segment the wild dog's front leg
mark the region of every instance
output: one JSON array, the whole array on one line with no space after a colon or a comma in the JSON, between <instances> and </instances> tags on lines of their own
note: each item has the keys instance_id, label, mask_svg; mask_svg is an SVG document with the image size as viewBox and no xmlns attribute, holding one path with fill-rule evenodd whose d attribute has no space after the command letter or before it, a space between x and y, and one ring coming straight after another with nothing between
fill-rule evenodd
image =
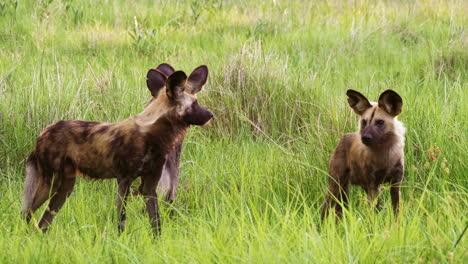
<instances>
[{"instance_id":1,"label":"wild dog's front leg","mask_svg":"<svg viewBox=\"0 0 468 264\"><path fill-rule=\"evenodd\" d=\"M336 178L332 176L330 180L329 185L328 192L326 196L325 201L322 207L321 216L322 221L326 216L330 207L334 207L335 211L338 216L342 216L343 212L343 205L346 209L348 205L348 198L349 184L347 174L349 174L345 171L343 171L342 174Z\"/></svg>"},{"instance_id":2,"label":"wild dog's front leg","mask_svg":"<svg viewBox=\"0 0 468 264\"><path fill-rule=\"evenodd\" d=\"M338 199L339 199L335 206L335 209L338 216L342 216L343 214L343 206L346 210L348 207L348 198L349 188L349 184L346 180L345 182L340 182L339 194Z\"/></svg>"},{"instance_id":3,"label":"wild dog's front leg","mask_svg":"<svg viewBox=\"0 0 468 264\"><path fill-rule=\"evenodd\" d=\"M148 174L142 177L142 181L141 190L145 198L146 206L153 229L158 236L161 232L161 228L159 212L157 196L156 189L158 182L161 176L162 171L165 160L161 162L156 163L154 169L154 174Z\"/></svg>"},{"instance_id":4,"label":"wild dog's front leg","mask_svg":"<svg viewBox=\"0 0 468 264\"><path fill-rule=\"evenodd\" d=\"M153 229L158 236L161 232L161 230L159 212L157 196L155 189L157 185L157 182L154 177L145 177L144 180L142 190L143 188L143 193L146 205L146 206L149 216Z\"/></svg>"},{"instance_id":5,"label":"wild dog's front leg","mask_svg":"<svg viewBox=\"0 0 468 264\"><path fill-rule=\"evenodd\" d=\"M348 193L349 185L350 169L345 165L346 155L346 150L344 140L342 139L339 144L335 151L330 158L329 169L330 176L329 177L329 186L328 191L322 210L321 215L322 221L328 213L329 207L334 207L337 215L341 216L343 213L343 206L347 208L348 202Z\"/></svg>"},{"instance_id":6,"label":"wild dog's front leg","mask_svg":"<svg viewBox=\"0 0 468 264\"><path fill-rule=\"evenodd\" d=\"M367 195L368 202L370 206L375 206L376 211L380 211L382 209L381 205L380 196L380 189L379 185L372 185L365 188Z\"/></svg>"},{"instance_id":7,"label":"wild dog's front leg","mask_svg":"<svg viewBox=\"0 0 468 264\"><path fill-rule=\"evenodd\" d=\"M399 210L400 191L401 183L403 179L404 169L403 170L403 165L400 165L393 169L392 174L393 172L390 191L392 203L392 205L395 216L398 216Z\"/></svg>"},{"instance_id":8,"label":"wild dog's front leg","mask_svg":"<svg viewBox=\"0 0 468 264\"><path fill-rule=\"evenodd\" d=\"M400 183L395 183L397 184L392 184L390 191L392 203L392 205L395 216L398 216L399 210L400 191Z\"/></svg>"},{"instance_id":9,"label":"wild dog's front leg","mask_svg":"<svg viewBox=\"0 0 468 264\"><path fill-rule=\"evenodd\" d=\"M329 184L328 185L328 190L326 195L325 196L325 201L322 206L322 209L320 217L322 221L323 221L328 214L328 212L330 209L330 207L336 207L338 198L340 195L340 185L333 180L335 179L331 179Z\"/></svg>"},{"instance_id":10,"label":"wild dog's front leg","mask_svg":"<svg viewBox=\"0 0 468 264\"><path fill-rule=\"evenodd\" d=\"M174 152L169 154L166 162L164 166L163 172L160 180L159 181L159 185L164 195L164 200L170 204L174 203L178 181L180 161L180 155L182 146L183 145L179 144Z\"/></svg>"},{"instance_id":11,"label":"wild dog's front leg","mask_svg":"<svg viewBox=\"0 0 468 264\"><path fill-rule=\"evenodd\" d=\"M118 189L117 206L118 220L119 222L118 227L119 233L123 231L125 227L126 217L126 204L127 198L129 194L131 184L131 180L126 178L122 179L118 179Z\"/></svg>"}]
</instances>

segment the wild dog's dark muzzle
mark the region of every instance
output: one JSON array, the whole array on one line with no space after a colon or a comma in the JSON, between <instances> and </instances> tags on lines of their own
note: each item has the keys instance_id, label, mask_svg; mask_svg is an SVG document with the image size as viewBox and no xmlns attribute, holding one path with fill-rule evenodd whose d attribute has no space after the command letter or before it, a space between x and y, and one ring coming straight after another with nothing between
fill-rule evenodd
<instances>
[{"instance_id":1,"label":"wild dog's dark muzzle","mask_svg":"<svg viewBox=\"0 0 468 264\"><path fill-rule=\"evenodd\" d=\"M202 126L204 125L214 117L213 113L208 110L204 109L203 113L201 113L199 118L192 124L194 125L198 125Z\"/></svg>"},{"instance_id":2,"label":"wild dog's dark muzzle","mask_svg":"<svg viewBox=\"0 0 468 264\"><path fill-rule=\"evenodd\" d=\"M362 131L361 136L361 140L363 144L370 147L375 146L381 144L383 133L382 129L379 128L374 126L368 126Z\"/></svg>"},{"instance_id":3,"label":"wild dog's dark muzzle","mask_svg":"<svg viewBox=\"0 0 468 264\"><path fill-rule=\"evenodd\" d=\"M363 134L361 137L361 141L362 139L363 144L367 145L371 145L373 141L373 138L371 134L370 133L368 134Z\"/></svg>"},{"instance_id":4,"label":"wild dog's dark muzzle","mask_svg":"<svg viewBox=\"0 0 468 264\"><path fill-rule=\"evenodd\" d=\"M206 109L201 107L195 102L187 113L185 117L185 121L190 125L197 125L201 126L206 124L213 117L213 113Z\"/></svg>"}]
</instances>

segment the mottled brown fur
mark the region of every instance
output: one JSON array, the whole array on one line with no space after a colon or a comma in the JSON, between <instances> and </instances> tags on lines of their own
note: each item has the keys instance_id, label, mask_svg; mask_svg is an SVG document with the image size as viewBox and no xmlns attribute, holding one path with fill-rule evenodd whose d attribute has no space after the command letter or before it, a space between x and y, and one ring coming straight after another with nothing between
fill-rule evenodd
<instances>
[{"instance_id":1,"label":"mottled brown fur","mask_svg":"<svg viewBox=\"0 0 468 264\"><path fill-rule=\"evenodd\" d=\"M116 178L118 183L118 194L117 205L119 217L119 230L123 230L126 218L125 203L131 184L137 177L141 177L142 181L140 190L145 197L146 205L153 227L158 234L160 230L160 224L156 194L156 187L169 154L175 152L190 125L204 125L212 116L211 112L201 107L197 103L193 87L193 83L205 83L208 72L206 66L201 66L193 71L197 73L197 78L188 77L182 72L175 72L168 77L157 69L149 70L147 84L153 98L142 113L115 124L74 120L58 122L46 128L38 137L36 146L30 155L27 164L22 214L29 220L35 211L50 197L50 203L38 225L45 231L73 189L77 174L93 179L103 179ZM202 88L197 86L198 91Z\"/></svg>"},{"instance_id":2,"label":"mottled brown fur","mask_svg":"<svg viewBox=\"0 0 468 264\"><path fill-rule=\"evenodd\" d=\"M392 203L395 214L398 214L398 208L400 193L400 187L403 176L404 157L403 153L405 128L395 117L401 112L402 101L398 94L390 90L385 91L379 98L379 103L371 103L361 94L352 90L347 90L348 102L355 112L360 115L359 126L359 131L345 135L340 141L337 147L331 156L329 166L330 178L328 190L322 210L322 219L327 215L330 207L335 208L337 215L342 215L342 207L348 204L348 196L349 184L359 185L367 192L369 203L376 203L377 210L381 207L379 199L380 185L384 183L390 183Z\"/></svg>"}]
</instances>

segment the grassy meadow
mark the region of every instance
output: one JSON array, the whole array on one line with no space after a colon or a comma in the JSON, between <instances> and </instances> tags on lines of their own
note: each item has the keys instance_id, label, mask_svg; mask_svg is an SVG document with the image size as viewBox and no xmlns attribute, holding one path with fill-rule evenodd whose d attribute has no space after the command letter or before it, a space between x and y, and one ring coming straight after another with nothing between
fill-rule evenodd
<instances>
[{"instance_id":1,"label":"grassy meadow","mask_svg":"<svg viewBox=\"0 0 468 264\"><path fill-rule=\"evenodd\" d=\"M179 1L39 0L0 0L0 263L468 263L468 234L460 237L468 222L468 2L462 0L434 1L379 1L183 0ZM188 73L204 63L210 68L209 81L198 97L200 104L209 108L217 116L208 126L191 128L185 140L182 156L180 184L172 218L168 206L161 201L163 235L154 238L141 196L130 198L126 231L118 235L115 204L117 184L115 180L99 181L78 180L73 193L57 216L48 234L43 234L20 219L20 212L25 160L41 130L56 121L70 119L116 122L141 112L150 96L145 81L146 71L165 61ZM320 225L319 213L327 185L328 158L342 135L357 130L357 117L346 102L346 89L356 89L374 101L385 89L394 89L403 97L404 109L399 118L407 128L405 154L405 178L402 190L401 215L397 222L391 211L388 187L382 192L384 210L377 214L367 205L365 192L358 187L351 187L351 206L339 224L332 217ZM44 207L35 214L38 219Z\"/></svg>"}]
</instances>

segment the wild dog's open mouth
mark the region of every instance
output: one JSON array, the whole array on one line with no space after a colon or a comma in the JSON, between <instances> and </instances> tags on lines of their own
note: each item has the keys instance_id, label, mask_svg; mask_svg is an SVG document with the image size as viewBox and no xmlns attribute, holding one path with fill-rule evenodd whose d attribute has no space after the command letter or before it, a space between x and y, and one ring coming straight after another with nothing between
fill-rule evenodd
<instances>
[{"instance_id":1,"label":"wild dog's open mouth","mask_svg":"<svg viewBox=\"0 0 468 264\"><path fill-rule=\"evenodd\" d=\"M213 118L214 115L212 115L214 114L208 111L207 115L206 116L207 119L205 120L200 124L198 125L204 126L209 123L210 123L210 122Z\"/></svg>"},{"instance_id":2,"label":"wild dog's open mouth","mask_svg":"<svg viewBox=\"0 0 468 264\"><path fill-rule=\"evenodd\" d=\"M210 124L214 118L212 117L206 122L201 126L206 126Z\"/></svg>"}]
</instances>

